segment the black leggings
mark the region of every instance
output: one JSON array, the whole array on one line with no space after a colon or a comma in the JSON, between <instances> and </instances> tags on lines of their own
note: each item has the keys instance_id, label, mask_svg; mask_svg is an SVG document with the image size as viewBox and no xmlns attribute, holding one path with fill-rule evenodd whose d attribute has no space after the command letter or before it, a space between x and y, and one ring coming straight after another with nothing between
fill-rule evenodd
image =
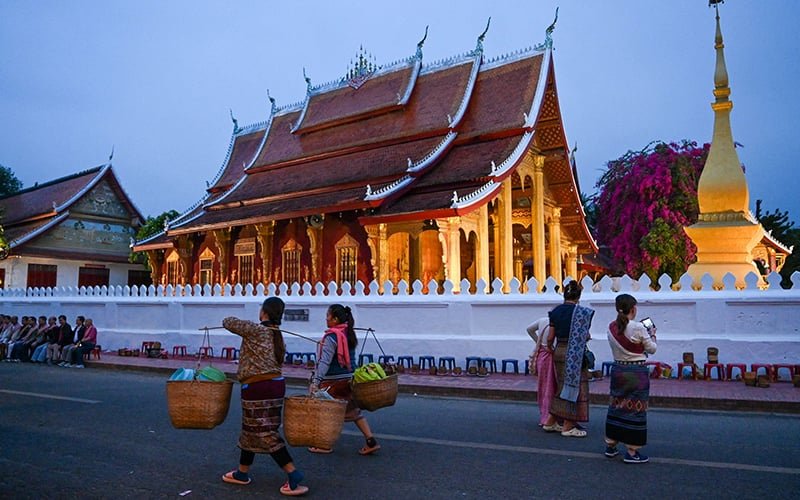
<instances>
[{"instance_id":1,"label":"black leggings","mask_svg":"<svg viewBox=\"0 0 800 500\"><path fill-rule=\"evenodd\" d=\"M269 454L280 468L282 468L293 461L286 447L283 447L276 451ZM241 450L240 461L241 465L249 466L253 464L255 456L254 452L246 450Z\"/></svg>"}]
</instances>

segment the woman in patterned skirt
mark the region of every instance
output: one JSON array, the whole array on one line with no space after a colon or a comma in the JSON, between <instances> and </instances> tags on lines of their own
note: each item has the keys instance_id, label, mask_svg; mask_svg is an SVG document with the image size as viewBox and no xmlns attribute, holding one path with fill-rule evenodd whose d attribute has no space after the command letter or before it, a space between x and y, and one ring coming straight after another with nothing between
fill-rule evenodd
<instances>
[{"instance_id":1,"label":"woman in patterned skirt","mask_svg":"<svg viewBox=\"0 0 800 500\"><path fill-rule=\"evenodd\" d=\"M649 395L649 372L645 363L647 354L656 353L656 330L654 324L649 330L640 322L634 320L637 312L636 299L628 294L622 294L616 297L615 303L618 314L617 319L609 325L608 339L615 362L611 370L610 399L606 423L606 456L612 458L618 455L617 444L622 443L627 449L624 459L625 463L646 463L650 459L637 451L647 443L647 423L646 419Z\"/></svg>"},{"instance_id":2,"label":"woman in patterned skirt","mask_svg":"<svg viewBox=\"0 0 800 500\"><path fill-rule=\"evenodd\" d=\"M231 317L223 319L223 327L242 337L238 374L241 385L242 425L238 446L241 450L239 467L223 475L223 481L234 484L245 485L250 483L249 471L256 453L268 453L273 459L288 475L288 480L280 489L281 494L291 496L302 495L308 491L308 487L298 484L303 480L304 474L296 468L279 432L285 392L285 380L282 376L281 369L285 354L285 344L279 327L285 306L280 298L270 297L263 302L259 315L260 324Z\"/></svg>"}]
</instances>

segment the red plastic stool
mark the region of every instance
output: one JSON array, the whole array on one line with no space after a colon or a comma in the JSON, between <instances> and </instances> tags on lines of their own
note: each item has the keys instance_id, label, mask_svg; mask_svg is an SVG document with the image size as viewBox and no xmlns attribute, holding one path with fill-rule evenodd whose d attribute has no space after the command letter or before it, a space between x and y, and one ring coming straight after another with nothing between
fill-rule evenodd
<instances>
[{"instance_id":1,"label":"red plastic stool","mask_svg":"<svg viewBox=\"0 0 800 500\"><path fill-rule=\"evenodd\" d=\"M772 365L773 380L777 382L780 380L779 375L779 370L783 368L789 370L789 377L787 381L790 382L792 381L792 377L794 374L794 369L795 365L787 363L779 363Z\"/></svg>"},{"instance_id":2,"label":"red plastic stool","mask_svg":"<svg viewBox=\"0 0 800 500\"><path fill-rule=\"evenodd\" d=\"M664 366L669 366L664 363L657 361L648 361L644 363L646 367L654 366L652 373L649 377L656 379L661 377Z\"/></svg>"},{"instance_id":3,"label":"red plastic stool","mask_svg":"<svg viewBox=\"0 0 800 500\"><path fill-rule=\"evenodd\" d=\"M707 380L711 379L711 374L712 370L716 369L716 373L718 380L725 380L725 365L720 363L704 363L704 378Z\"/></svg>"},{"instance_id":4,"label":"red plastic stool","mask_svg":"<svg viewBox=\"0 0 800 500\"><path fill-rule=\"evenodd\" d=\"M730 380L734 380L732 371L733 372L734 367L740 369L739 377L743 377L747 367L747 365L743 363L728 363L726 366L726 379L730 381Z\"/></svg>"},{"instance_id":5,"label":"red plastic stool","mask_svg":"<svg viewBox=\"0 0 800 500\"><path fill-rule=\"evenodd\" d=\"M764 363L757 363L751 364L751 371L755 373L757 378L758 374L758 370L762 368L766 369L766 374L770 380L774 380L773 369L773 365Z\"/></svg>"},{"instance_id":6,"label":"red plastic stool","mask_svg":"<svg viewBox=\"0 0 800 500\"><path fill-rule=\"evenodd\" d=\"M173 347L172 351L172 355L173 357L182 356L187 356L187 346L183 345L177 345Z\"/></svg>"},{"instance_id":7,"label":"red plastic stool","mask_svg":"<svg viewBox=\"0 0 800 500\"><path fill-rule=\"evenodd\" d=\"M230 360L235 359L235 350L237 350L233 347L223 347L222 350L220 358L225 358L223 359Z\"/></svg>"},{"instance_id":8,"label":"red plastic stool","mask_svg":"<svg viewBox=\"0 0 800 500\"><path fill-rule=\"evenodd\" d=\"M678 363L677 367L678 373L678 379L683 379L683 367L690 367L692 372L692 378L695 379L697 378L697 365L694 363Z\"/></svg>"},{"instance_id":9,"label":"red plastic stool","mask_svg":"<svg viewBox=\"0 0 800 500\"><path fill-rule=\"evenodd\" d=\"M214 356L214 352L213 347L209 346L201 346L198 351L198 355L204 355L207 357L212 357Z\"/></svg>"},{"instance_id":10,"label":"red plastic stool","mask_svg":"<svg viewBox=\"0 0 800 500\"><path fill-rule=\"evenodd\" d=\"M141 350L140 352L146 356L149 349L153 347L156 343L152 341L143 341L142 343Z\"/></svg>"}]
</instances>

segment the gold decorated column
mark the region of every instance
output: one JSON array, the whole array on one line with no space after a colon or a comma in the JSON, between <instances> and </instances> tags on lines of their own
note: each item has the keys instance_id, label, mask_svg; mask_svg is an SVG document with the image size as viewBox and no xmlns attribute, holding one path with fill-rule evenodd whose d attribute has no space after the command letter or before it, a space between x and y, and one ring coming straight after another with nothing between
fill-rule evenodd
<instances>
[{"instance_id":1,"label":"gold decorated column","mask_svg":"<svg viewBox=\"0 0 800 500\"><path fill-rule=\"evenodd\" d=\"M145 253L148 261L148 265L150 269L151 283L156 284L161 283L162 273L162 267L164 254L163 250L147 250Z\"/></svg>"},{"instance_id":2,"label":"gold decorated column","mask_svg":"<svg viewBox=\"0 0 800 500\"><path fill-rule=\"evenodd\" d=\"M261 254L262 262L262 269L263 283L268 284L271 280L273 242L275 221L270 221L265 223L255 225L256 232Z\"/></svg>"},{"instance_id":3,"label":"gold decorated column","mask_svg":"<svg viewBox=\"0 0 800 500\"><path fill-rule=\"evenodd\" d=\"M533 274L538 283L539 291L543 286L546 279L544 225L545 221L544 214L544 165L545 157L542 155L534 155L533 197L531 207L532 248L533 260Z\"/></svg>"},{"instance_id":4,"label":"gold decorated column","mask_svg":"<svg viewBox=\"0 0 800 500\"><path fill-rule=\"evenodd\" d=\"M560 243L561 237L560 215L561 208L553 208L551 214L551 218L548 225L550 236L550 263L551 275L560 287L563 281L562 270L561 245Z\"/></svg>"},{"instance_id":5,"label":"gold decorated column","mask_svg":"<svg viewBox=\"0 0 800 500\"><path fill-rule=\"evenodd\" d=\"M476 271L476 280L483 279L488 285L490 276L489 271L489 253L488 214L488 204L484 204L479 210L478 221L478 232L477 243L478 247L476 253L477 264Z\"/></svg>"},{"instance_id":6,"label":"gold decorated column","mask_svg":"<svg viewBox=\"0 0 800 500\"><path fill-rule=\"evenodd\" d=\"M568 247L567 260L566 264L567 274L576 280L579 280L578 272L577 267L578 253L578 249L577 245L569 245Z\"/></svg>"},{"instance_id":7,"label":"gold decorated column","mask_svg":"<svg viewBox=\"0 0 800 500\"><path fill-rule=\"evenodd\" d=\"M499 275L503 282L503 291L508 293L509 287L509 283L514 274L513 261L514 257L513 252L513 239L512 194L511 175L502 184L500 210L501 259L501 270Z\"/></svg>"},{"instance_id":8,"label":"gold decorated column","mask_svg":"<svg viewBox=\"0 0 800 500\"><path fill-rule=\"evenodd\" d=\"M229 249L230 237L230 228L212 231L215 238L215 245L219 261L220 271L220 285L224 285L229 281L228 270Z\"/></svg>"},{"instance_id":9,"label":"gold decorated column","mask_svg":"<svg viewBox=\"0 0 800 500\"><path fill-rule=\"evenodd\" d=\"M453 285L453 292L460 292L461 268L460 229L460 217L449 217L447 221L446 236L447 234L447 252L445 266L445 279L450 280ZM443 229L440 225L440 231Z\"/></svg>"}]
</instances>

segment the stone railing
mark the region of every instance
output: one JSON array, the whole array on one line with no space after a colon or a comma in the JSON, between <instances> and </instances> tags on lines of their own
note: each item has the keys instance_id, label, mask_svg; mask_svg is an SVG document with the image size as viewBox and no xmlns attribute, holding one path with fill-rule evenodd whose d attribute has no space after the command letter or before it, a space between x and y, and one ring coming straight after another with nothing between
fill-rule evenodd
<instances>
[{"instance_id":1,"label":"stone railing","mask_svg":"<svg viewBox=\"0 0 800 500\"><path fill-rule=\"evenodd\" d=\"M313 352L315 344L293 336L292 332L318 339L325 326L325 311L333 302L351 306L358 326L374 328L385 352L394 355L456 356L462 366L467 355L525 359L534 347L524 328L563 301L551 277L545 283L545 292L538 294L536 282L510 281L510 293L503 293L500 279L487 284L480 280L471 294L468 281L461 281L461 293L454 293L452 283L430 283L425 295L422 282L392 284L312 285L182 287L119 287L4 290L0 300L0 313L18 315L59 315L92 317L99 330L99 343L106 349L137 347L145 340L159 341L170 350L173 345L188 345L191 353L200 345L203 327L218 326L226 315L257 320L260 304L265 296L282 296L288 307L283 326L289 351ZM599 361L611 359L606 328L616 316L614 301L619 292L632 293L639 301L639 317L650 316L658 327L659 349L653 359L676 365L683 352L692 351L702 367L707 346L719 347L721 362L800 363L800 273L794 273L792 289L781 289L777 273L767 277L766 287L755 274L748 276L746 289L736 289L728 279L723 290L712 289L710 278L696 291L687 275L675 286L663 276L656 292L649 278L604 278L595 283L584 277L581 304L595 310L590 346ZM239 346L239 338L223 330L211 330L211 339L218 355L222 346ZM381 354L376 344L368 339L364 352Z\"/></svg>"}]
</instances>

